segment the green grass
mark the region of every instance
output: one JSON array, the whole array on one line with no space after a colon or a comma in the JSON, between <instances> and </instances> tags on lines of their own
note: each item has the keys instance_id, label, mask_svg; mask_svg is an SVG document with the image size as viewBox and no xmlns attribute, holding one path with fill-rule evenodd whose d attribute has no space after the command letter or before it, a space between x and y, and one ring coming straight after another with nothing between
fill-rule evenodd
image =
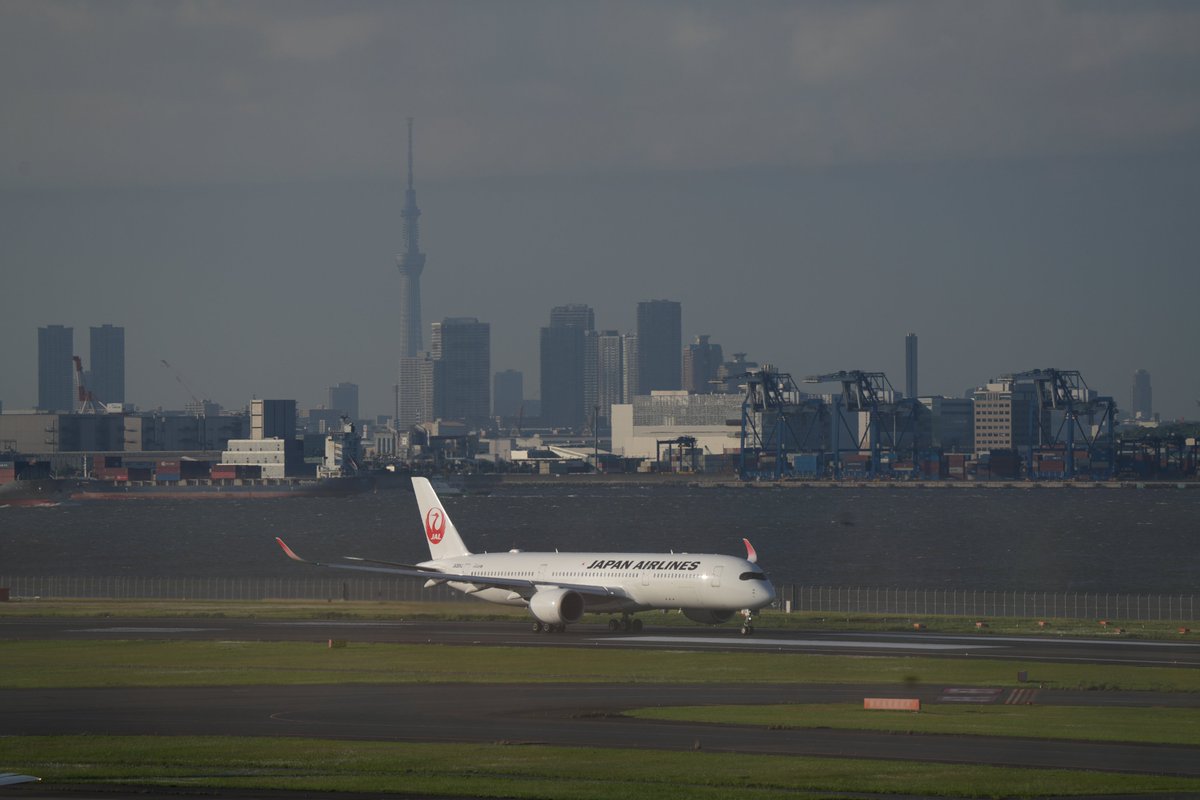
<instances>
[{"instance_id":1,"label":"green grass","mask_svg":"<svg viewBox=\"0 0 1200 800\"><path fill-rule=\"evenodd\" d=\"M1019 705L958 706L925 704L920 712L867 711L859 704L781 704L777 705L742 705L647 708L628 711L626 715L643 719L791 728L831 728L910 733L1003 736L1188 745L1200 746L1200 710L1173 708L1121 708Z\"/></svg>"},{"instance_id":2,"label":"green grass","mask_svg":"<svg viewBox=\"0 0 1200 800\"><path fill-rule=\"evenodd\" d=\"M412 793L420 795L617 800L633 797L693 799L739 797L747 800L851 792L947 797L1007 796L1014 797L1198 792L1200 779L1055 770L678 751L568 748L490 744L424 744L263 738L86 736L0 738L0 761L6 768L37 775L54 784L95 783L131 786L160 786Z\"/></svg>"},{"instance_id":3,"label":"green grass","mask_svg":"<svg viewBox=\"0 0 1200 800\"><path fill-rule=\"evenodd\" d=\"M1200 691L1200 670L1179 668L961 659L835 656L761 652L741 653L624 650L587 645L563 648L499 647L352 643L343 648L328 649L324 642L52 641L0 641L0 685L10 688L129 686L189 686L348 683L504 682L612 682L617 675L624 682L659 683L870 683L1017 686L1016 672L1026 670L1032 683L1051 688L1086 689L1134 689L1187 692Z\"/></svg>"},{"instance_id":4,"label":"green grass","mask_svg":"<svg viewBox=\"0 0 1200 800\"><path fill-rule=\"evenodd\" d=\"M156 617L304 619L529 621L527 610L490 604L475 600L455 602L305 601L283 600L241 601L148 600L73 600L51 599L0 603L0 620L6 616L39 617ZM887 632L913 632L915 623L925 625L924 634L971 634L984 638L997 635L1062 637L1139 638L1177 641L1200 640L1200 624L1171 621L1110 620L1110 625L1102 627L1097 619L1048 619L1046 628L1038 626L1039 618L990 618L905 614L880 615L821 612L799 612L790 614L768 609L756 615L755 626L764 629L806 631ZM649 612L638 615L649 626L696 626L677 612ZM584 623L604 623L608 616L586 615ZM1197 628L1197 632L1179 634L1180 627ZM987 628L976 628L977 621L987 621Z\"/></svg>"}]
</instances>

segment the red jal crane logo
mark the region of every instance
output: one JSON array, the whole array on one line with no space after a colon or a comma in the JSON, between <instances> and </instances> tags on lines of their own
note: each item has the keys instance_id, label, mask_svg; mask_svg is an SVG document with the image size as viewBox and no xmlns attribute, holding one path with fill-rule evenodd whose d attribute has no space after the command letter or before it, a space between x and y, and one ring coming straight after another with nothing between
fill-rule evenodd
<instances>
[{"instance_id":1,"label":"red jal crane logo","mask_svg":"<svg viewBox=\"0 0 1200 800\"><path fill-rule=\"evenodd\" d=\"M428 540L433 544L438 544L443 538L445 530L446 520L445 513L439 508L435 507L429 509L426 515L425 522L425 527Z\"/></svg>"}]
</instances>

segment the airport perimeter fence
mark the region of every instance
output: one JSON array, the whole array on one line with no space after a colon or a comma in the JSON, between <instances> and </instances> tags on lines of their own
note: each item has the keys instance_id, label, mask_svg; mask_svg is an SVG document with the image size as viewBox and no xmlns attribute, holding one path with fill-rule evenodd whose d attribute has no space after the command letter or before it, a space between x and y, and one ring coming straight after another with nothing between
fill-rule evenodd
<instances>
[{"instance_id":1,"label":"airport perimeter fence","mask_svg":"<svg viewBox=\"0 0 1200 800\"><path fill-rule=\"evenodd\" d=\"M778 607L798 612L968 616L981 618L994 617L1196 621L1196 595L1180 594L1087 593L818 586L784 584L778 586ZM463 595L441 584L425 590L420 581L379 578L264 578L92 577L74 576L42 577L0 576L0 597L6 588L11 599L119 599L219 601L299 600L304 601L462 601Z\"/></svg>"}]
</instances>

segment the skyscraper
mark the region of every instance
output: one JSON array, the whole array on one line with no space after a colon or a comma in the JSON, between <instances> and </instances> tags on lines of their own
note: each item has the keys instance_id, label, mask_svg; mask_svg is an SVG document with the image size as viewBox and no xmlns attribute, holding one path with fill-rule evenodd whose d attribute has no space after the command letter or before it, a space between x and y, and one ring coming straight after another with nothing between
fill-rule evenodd
<instances>
[{"instance_id":1,"label":"skyscraper","mask_svg":"<svg viewBox=\"0 0 1200 800\"><path fill-rule=\"evenodd\" d=\"M594 311L583 303L554 307L550 315L550 326L541 328L539 338L540 360L541 418L545 424L557 427L581 428L587 419L590 411L588 405L595 402L596 379Z\"/></svg>"},{"instance_id":2,"label":"skyscraper","mask_svg":"<svg viewBox=\"0 0 1200 800\"><path fill-rule=\"evenodd\" d=\"M625 339L615 330L607 330L600 333L597 338L597 403L601 420L611 421L611 405L625 403Z\"/></svg>"},{"instance_id":3,"label":"skyscraper","mask_svg":"<svg viewBox=\"0 0 1200 800\"><path fill-rule=\"evenodd\" d=\"M681 305L678 301L660 300L638 302L637 321L639 393L645 395L654 390L679 390L681 385L681 362L682 352L681 329Z\"/></svg>"},{"instance_id":4,"label":"skyscraper","mask_svg":"<svg viewBox=\"0 0 1200 800\"><path fill-rule=\"evenodd\" d=\"M435 374L434 401L435 416L444 419L463 420L471 424L482 424L489 418L491 410L490 324L479 322L475 317L445 318L442 322L433 324L431 357L441 366Z\"/></svg>"},{"instance_id":5,"label":"skyscraper","mask_svg":"<svg viewBox=\"0 0 1200 800\"><path fill-rule=\"evenodd\" d=\"M38 410L50 412L68 412L74 410L73 377L73 328L56 325L38 328Z\"/></svg>"},{"instance_id":6,"label":"skyscraper","mask_svg":"<svg viewBox=\"0 0 1200 800\"><path fill-rule=\"evenodd\" d=\"M397 263L401 276L401 285L399 309L400 335L400 357L415 357L422 350L420 278L425 264L425 255L419 249L418 219L421 213L416 203L413 172L413 119L408 119L408 179L405 205L402 211L404 252L397 257Z\"/></svg>"},{"instance_id":7,"label":"skyscraper","mask_svg":"<svg viewBox=\"0 0 1200 800\"><path fill-rule=\"evenodd\" d=\"M1144 369L1139 369L1134 373L1131 391L1131 403L1130 408L1134 418L1150 420L1153 416L1151 379L1148 371Z\"/></svg>"},{"instance_id":8,"label":"skyscraper","mask_svg":"<svg viewBox=\"0 0 1200 800\"><path fill-rule=\"evenodd\" d=\"M359 420L359 386L353 383L343 382L329 388L328 408L338 411L347 416L353 421Z\"/></svg>"},{"instance_id":9,"label":"skyscraper","mask_svg":"<svg viewBox=\"0 0 1200 800\"><path fill-rule=\"evenodd\" d=\"M717 377L717 370L723 362L723 353L720 345L709 343L709 335L700 335L686 347L683 353L683 365L682 388L696 394L707 394L716 391L713 384Z\"/></svg>"},{"instance_id":10,"label":"skyscraper","mask_svg":"<svg viewBox=\"0 0 1200 800\"><path fill-rule=\"evenodd\" d=\"M909 333L905 339L905 374L906 378L905 385L905 397L910 399L918 397L918 336L914 333Z\"/></svg>"},{"instance_id":11,"label":"skyscraper","mask_svg":"<svg viewBox=\"0 0 1200 800\"><path fill-rule=\"evenodd\" d=\"M495 373L493 381L493 416L505 418L517 417L520 413L524 401L523 396L523 373L516 370L510 369Z\"/></svg>"},{"instance_id":12,"label":"skyscraper","mask_svg":"<svg viewBox=\"0 0 1200 800\"><path fill-rule=\"evenodd\" d=\"M125 328L106 324L102 327L90 327L90 351L91 383L88 387L99 401L106 403L125 403Z\"/></svg>"},{"instance_id":13,"label":"skyscraper","mask_svg":"<svg viewBox=\"0 0 1200 800\"><path fill-rule=\"evenodd\" d=\"M435 417L434 404L435 386L439 383L438 377L441 364L433 360L427 352L416 356L401 356L399 360L399 375L396 390L396 430L406 431L413 426L423 422L432 421Z\"/></svg>"}]
</instances>

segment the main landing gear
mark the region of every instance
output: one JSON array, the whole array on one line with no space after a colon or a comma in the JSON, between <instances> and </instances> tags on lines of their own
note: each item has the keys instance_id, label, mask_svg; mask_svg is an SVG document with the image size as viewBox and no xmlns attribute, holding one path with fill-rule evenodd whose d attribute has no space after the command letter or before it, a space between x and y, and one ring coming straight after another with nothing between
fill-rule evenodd
<instances>
[{"instance_id":1,"label":"main landing gear","mask_svg":"<svg viewBox=\"0 0 1200 800\"><path fill-rule=\"evenodd\" d=\"M639 633L643 630L643 622L639 619L633 618L628 614L624 614L620 620L614 617L609 619L608 624L609 631L614 633L620 631Z\"/></svg>"},{"instance_id":2,"label":"main landing gear","mask_svg":"<svg viewBox=\"0 0 1200 800\"><path fill-rule=\"evenodd\" d=\"M744 619L740 632L742 636L748 636L754 634L753 619L753 613L749 608L742 611Z\"/></svg>"},{"instance_id":3,"label":"main landing gear","mask_svg":"<svg viewBox=\"0 0 1200 800\"><path fill-rule=\"evenodd\" d=\"M532 630L536 633L540 633L544 632L552 634L555 633L565 633L566 629L566 624L551 624L543 623L540 621L535 621L532 625Z\"/></svg>"}]
</instances>

